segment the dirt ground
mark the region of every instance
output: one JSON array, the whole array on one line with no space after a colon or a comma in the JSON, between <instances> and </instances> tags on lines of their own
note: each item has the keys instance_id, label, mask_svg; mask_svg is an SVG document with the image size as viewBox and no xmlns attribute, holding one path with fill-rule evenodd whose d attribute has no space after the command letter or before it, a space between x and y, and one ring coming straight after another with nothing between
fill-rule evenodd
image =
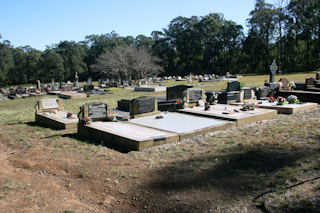
<instances>
[{"instance_id":1,"label":"dirt ground","mask_svg":"<svg viewBox=\"0 0 320 213\"><path fill-rule=\"evenodd\" d=\"M76 135L76 130L54 130L37 126L34 122L5 124L0 124L0 212L145 212L276 212L320 212L320 108L293 115L280 115L276 118L268 121L263 121L182 141L177 143L150 148L140 152L123 153L97 144L92 144Z\"/></svg>"}]
</instances>

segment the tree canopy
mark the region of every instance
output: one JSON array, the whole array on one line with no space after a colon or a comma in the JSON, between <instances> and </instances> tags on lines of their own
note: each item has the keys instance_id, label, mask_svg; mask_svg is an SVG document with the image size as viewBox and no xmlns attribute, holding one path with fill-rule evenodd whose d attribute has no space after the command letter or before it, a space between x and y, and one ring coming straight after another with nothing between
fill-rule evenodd
<instances>
[{"instance_id":1,"label":"tree canopy","mask_svg":"<svg viewBox=\"0 0 320 213\"><path fill-rule=\"evenodd\" d=\"M250 13L247 20L248 26L248 32L244 32L243 26L239 25L231 20L226 20L222 14L214 13L203 16L184 17L180 16L173 19L168 26L160 31L153 31L150 37L143 35L123 37L113 31L106 34L86 36L85 40L80 42L68 41L62 41L47 47L43 52L28 46L14 48L9 41L4 39L0 35L0 85L27 83L33 83L38 79L42 81L50 81L52 77L57 81L74 80L75 72L79 73L80 80L85 80L89 75L96 79L101 78L101 73L105 73L107 78L122 78L131 79L142 78L152 75L186 75L190 73L199 74L210 73L214 74L237 73L269 73L269 66L274 58L283 73L313 71L320 68L320 0L278 0L273 4L266 3L265 0L255 0L255 6Z\"/></svg>"}]
</instances>

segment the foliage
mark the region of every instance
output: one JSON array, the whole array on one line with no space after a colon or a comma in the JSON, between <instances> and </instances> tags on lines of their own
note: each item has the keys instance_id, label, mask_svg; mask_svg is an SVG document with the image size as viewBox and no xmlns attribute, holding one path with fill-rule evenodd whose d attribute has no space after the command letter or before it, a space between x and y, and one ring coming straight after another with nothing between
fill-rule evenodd
<instances>
[{"instance_id":1,"label":"foliage","mask_svg":"<svg viewBox=\"0 0 320 213\"><path fill-rule=\"evenodd\" d=\"M265 0L256 0L255 5L248 18L248 32L246 36L243 27L230 20L226 20L222 14L214 13L199 17L193 16L189 18L180 16L173 19L168 26L161 31L153 31L150 38L144 35L122 37L115 32L98 35L87 35L84 41L77 42L71 41L63 41L48 47L43 51L39 51L28 46L14 48L8 40L4 40L0 34L0 85L7 85L27 83L33 83L37 80L50 81L52 77L57 81L73 80L76 71L79 75L81 81L90 76L95 80L101 77L101 73L107 72L107 78L140 78L150 74L158 74L159 66L165 71L161 75L174 75L203 74L208 73L223 75L227 72L235 74L240 73L255 73L268 74L271 62L275 59L279 67L279 71L286 73L314 71L320 68L320 0L277 0L275 4L266 3ZM115 61L115 52L128 55L132 58L140 54L132 53L137 50L148 52L148 58L142 63L136 63L136 67L132 66L133 62L122 66L115 63L107 68L99 68L97 62L106 61ZM156 61L155 65L146 74L146 69L138 67L146 61ZM135 60L144 60L144 58L135 57ZM115 70L120 70L119 75L115 75Z\"/></svg>"}]
</instances>

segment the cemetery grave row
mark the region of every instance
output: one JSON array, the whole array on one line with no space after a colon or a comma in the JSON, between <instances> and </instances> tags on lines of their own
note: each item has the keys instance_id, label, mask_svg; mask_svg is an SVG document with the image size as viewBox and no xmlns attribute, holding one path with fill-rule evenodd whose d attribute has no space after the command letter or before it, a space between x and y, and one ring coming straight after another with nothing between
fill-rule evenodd
<instances>
[{"instance_id":1,"label":"cemetery grave row","mask_svg":"<svg viewBox=\"0 0 320 213\"><path fill-rule=\"evenodd\" d=\"M65 112L61 106L61 99L50 100L42 99L37 103L36 121L49 126L65 128L69 125L78 128L78 134L105 145L115 147L121 147L128 151L133 150L141 150L145 148L161 144L174 142L205 133L230 128L248 123L274 118L279 113L293 113L307 109L317 107L317 104L311 103L300 103L296 97L274 99L273 96L279 87L268 86L268 93L259 94L264 89L256 88L240 87L240 82L234 81L230 81L225 91L220 92L210 91L206 91L186 85L178 85L166 88L166 97L145 97L122 99L118 101L118 107L112 110L107 103L89 103L80 107L80 111L77 118L71 113ZM256 100L258 95L262 100ZM60 127L57 123L61 122Z\"/></svg>"}]
</instances>

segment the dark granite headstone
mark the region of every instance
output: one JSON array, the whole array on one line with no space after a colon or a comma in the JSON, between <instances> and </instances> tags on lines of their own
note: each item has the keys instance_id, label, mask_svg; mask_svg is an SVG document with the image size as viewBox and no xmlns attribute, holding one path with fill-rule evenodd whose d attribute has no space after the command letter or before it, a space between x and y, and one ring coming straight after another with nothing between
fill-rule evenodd
<instances>
[{"instance_id":1,"label":"dark granite headstone","mask_svg":"<svg viewBox=\"0 0 320 213\"><path fill-rule=\"evenodd\" d=\"M223 104L228 104L230 102L235 102L239 100L240 92L238 91L235 91L231 92L222 92L222 93L218 95L218 103Z\"/></svg>"},{"instance_id":2,"label":"dark granite headstone","mask_svg":"<svg viewBox=\"0 0 320 213\"><path fill-rule=\"evenodd\" d=\"M166 94L167 100L174 99L183 99L184 97L184 91L188 89L188 88L192 88L192 86L184 85L175 85L177 86L167 87Z\"/></svg>"},{"instance_id":3,"label":"dark granite headstone","mask_svg":"<svg viewBox=\"0 0 320 213\"><path fill-rule=\"evenodd\" d=\"M107 112L108 108L107 104L103 103L94 103L92 104L88 104L88 115L91 119L93 121L106 120L107 116Z\"/></svg>"},{"instance_id":4,"label":"dark granite headstone","mask_svg":"<svg viewBox=\"0 0 320 213\"><path fill-rule=\"evenodd\" d=\"M272 89L268 87L260 87L257 92L256 97L257 95L257 99L262 100L267 99L267 97L273 96L273 95L275 91L275 90Z\"/></svg>"},{"instance_id":5,"label":"dark granite headstone","mask_svg":"<svg viewBox=\"0 0 320 213\"><path fill-rule=\"evenodd\" d=\"M316 72L316 79L319 80L320 80L320 71Z\"/></svg>"},{"instance_id":6,"label":"dark granite headstone","mask_svg":"<svg viewBox=\"0 0 320 213\"><path fill-rule=\"evenodd\" d=\"M238 81L230 81L229 83L228 81L227 92L240 91L240 82Z\"/></svg>"},{"instance_id":7,"label":"dark granite headstone","mask_svg":"<svg viewBox=\"0 0 320 213\"><path fill-rule=\"evenodd\" d=\"M127 80L123 81L122 82L123 87L129 87L129 81L125 81Z\"/></svg>"},{"instance_id":8,"label":"dark granite headstone","mask_svg":"<svg viewBox=\"0 0 320 213\"><path fill-rule=\"evenodd\" d=\"M302 82L295 82L295 88L293 89L298 90L305 90L306 88L306 84Z\"/></svg>"},{"instance_id":9,"label":"dark granite headstone","mask_svg":"<svg viewBox=\"0 0 320 213\"><path fill-rule=\"evenodd\" d=\"M17 93L14 89L10 88L9 91L9 95L12 96L16 96L17 94Z\"/></svg>"},{"instance_id":10,"label":"dark granite headstone","mask_svg":"<svg viewBox=\"0 0 320 213\"><path fill-rule=\"evenodd\" d=\"M84 91L90 91L94 90L94 85L84 85Z\"/></svg>"},{"instance_id":11,"label":"dark granite headstone","mask_svg":"<svg viewBox=\"0 0 320 213\"><path fill-rule=\"evenodd\" d=\"M134 108L136 108L137 109L133 111L135 111L139 114L147 113L155 111L155 98L138 98L134 100L133 105L134 103Z\"/></svg>"},{"instance_id":12,"label":"dark granite headstone","mask_svg":"<svg viewBox=\"0 0 320 213\"><path fill-rule=\"evenodd\" d=\"M122 99L118 101L118 104L117 109L124 111L128 111L129 113L130 109L130 105L132 105L133 101L133 99L131 98L127 99Z\"/></svg>"},{"instance_id":13,"label":"dark granite headstone","mask_svg":"<svg viewBox=\"0 0 320 213\"><path fill-rule=\"evenodd\" d=\"M216 92L212 91L207 91L205 92L206 98L206 102L210 102L208 103L213 104L217 102L217 100L218 96Z\"/></svg>"}]
</instances>

